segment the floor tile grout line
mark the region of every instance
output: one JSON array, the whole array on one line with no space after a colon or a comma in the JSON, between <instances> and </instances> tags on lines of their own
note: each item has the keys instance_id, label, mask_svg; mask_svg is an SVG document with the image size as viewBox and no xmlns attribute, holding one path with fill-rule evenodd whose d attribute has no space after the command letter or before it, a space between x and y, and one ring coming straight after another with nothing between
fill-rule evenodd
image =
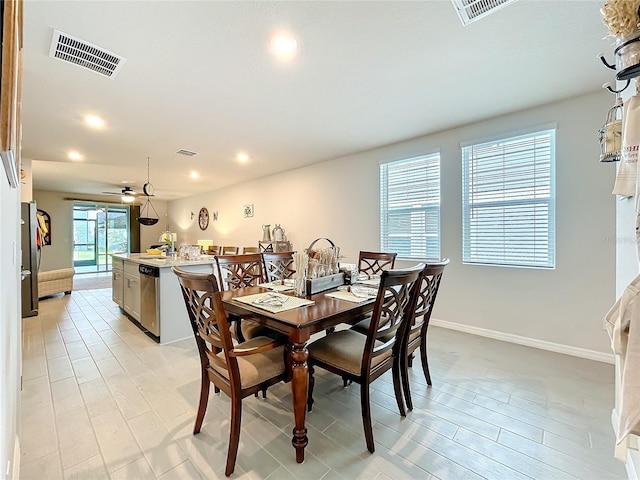
<instances>
[{"instance_id":1,"label":"floor tile grout line","mask_svg":"<svg viewBox=\"0 0 640 480\"><path fill-rule=\"evenodd\" d=\"M495 410L473 402L466 402L472 404L478 407L509 418L516 421L521 423L532 427L541 429L544 433L547 429L540 427L539 423L535 423L533 420L529 420L525 418L521 417L514 416L502 411ZM509 431L513 433L518 434L518 432L509 429L509 428L494 424L494 425ZM559 423L565 423L554 419L540 416L541 418ZM440 401L436 397L435 401L443 405L447 404ZM569 424L565 424L569 428L577 428ZM566 436L560 433L556 433L557 436ZM466 401L466 400L458 398L459 401ZM537 414L534 412L528 412L534 415ZM583 431L588 434L588 429ZM568 436L567 439L571 440Z\"/></svg>"}]
</instances>

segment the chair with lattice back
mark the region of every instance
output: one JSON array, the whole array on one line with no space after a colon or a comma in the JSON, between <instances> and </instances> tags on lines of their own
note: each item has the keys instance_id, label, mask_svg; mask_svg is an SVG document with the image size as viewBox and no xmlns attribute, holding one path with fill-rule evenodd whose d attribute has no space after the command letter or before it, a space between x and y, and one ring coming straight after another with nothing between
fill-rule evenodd
<instances>
[{"instance_id":1,"label":"chair with lattice back","mask_svg":"<svg viewBox=\"0 0 640 480\"><path fill-rule=\"evenodd\" d=\"M395 261L397 254L395 253L379 252L359 251L358 272L366 274L370 276L379 276L383 270L394 269Z\"/></svg>"},{"instance_id":2,"label":"chair with lattice back","mask_svg":"<svg viewBox=\"0 0 640 480\"><path fill-rule=\"evenodd\" d=\"M378 252L360 251L359 255L358 270L359 274L364 274L370 277L379 277L384 270L393 269L395 265L396 253ZM371 314L365 314L359 319L355 319L355 323L351 328L364 334L368 331ZM345 386L347 384L345 380Z\"/></svg>"},{"instance_id":3,"label":"chair with lattice back","mask_svg":"<svg viewBox=\"0 0 640 480\"><path fill-rule=\"evenodd\" d=\"M425 264L419 264L405 269L382 271L379 288L367 334L363 335L351 329L338 331L308 344L309 357L308 361L310 378L308 401L308 410L312 411L315 368L320 367L360 385L361 409L367 448L371 453L375 450L373 436L369 396L370 384L388 370L392 370L392 377L397 405L401 415L406 416L402 396L400 371L401 365L402 345L407 324L413 317L420 285L420 276Z\"/></svg>"},{"instance_id":4,"label":"chair with lattice back","mask_svg":"<svg viewBox=\"0 0 640 480\"><path fill-rule=\"evenodd\" d=\"M216 262L220 281L224 290L236 289L251 286L255 286L259 283L264 282L263 260L261 254L240 254L238 255L220 255L216 256Z\"/></svg>"},{"instance_id":5,"label":"chair with lattice back","mask_svg":"<svg viewBox=\"0 0 640 480\"><path fill-rule=\"evenodd\" d=\"M294 267L293 252L264 252L263 255L265 276L267 281L271 282L275 281L288 279L292 277L295 272Z\"/></svg>"},{"instance_id":6,"label":"chair with lattice back","mask_svg":"<svg viewBox=\"0 0 640 480\"><path fill-rule=\"evenodd\" d=\"M255 254L223 255L215 256L218 270L218 274L223 290L232 290L240 288L256 286L265 281L262 254L259 253ZM280 337L282 334L263 326L257 320L246 317L239 317L235 315L231 315L231 317L239 328L235 328L235 334L239 341L244 341L252 338L256 336L266 335L275 338Z\"/></svg>"},{"instance_id":7,"label":"chair with lattice back","mask_svg":"<svg viewBox=\"0 0 640 480\"><path fill-rule=\"evenodd\" d=\"M423 372L428 386L432 385L427 356L427 332L430 319L445 267L450 260L446 258L441 261L427 264L422 273L421 286L413 319L410 323L408 331L405 337L403 359L401 370L403 387L405 400L409 409L413 409L408 376L408 368L412 366L413 359L415 350L419 348Z\"/></svg>"},{"instance_id":8,"label":"chair with lattice back","mask_svg":"<svg viewBox=\"0 0 640 480\"><path fill-rule=\"evenodd\" d=\"M218 284L214 275L188 272L173 266L173 272L177 275L195 338L200 358L201 368L201 384L199 404L193 431L194 435L200 432L208 403L210 384L213 383L216 392L222 391L231 398L231 417L229 442L225 472L225 476L230 476L235 467L239 442L242 411L242 399L261 391L265 392L268 387L282 381L288 381L290 376L287 360L286 342L266 337L256 337L246 342L234 345L224 307L218 292Z\"/></svg>"}]
</instances>

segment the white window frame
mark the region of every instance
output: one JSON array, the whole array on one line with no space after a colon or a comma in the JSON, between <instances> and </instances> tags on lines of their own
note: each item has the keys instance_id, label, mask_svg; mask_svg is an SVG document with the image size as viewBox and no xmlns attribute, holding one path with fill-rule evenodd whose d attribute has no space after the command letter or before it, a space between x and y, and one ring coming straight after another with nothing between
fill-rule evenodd
<instances>
[{"instance_id":1,"label":"white window frame","mask_svg":"<svg viewBox=\"0 0 640 480\"><path fill-rule=\"evenodd\" d=\"M436 151L409 158L381 163L380 168L380 239L381 251L398 253L398 259L412 259L440 258L441 243L440 220L440 152ZM402 228L402 214L407 221L406 230ZM406 243L405 248L398 248L402 243Z\"/></svg>"},{"instance_id":2,"label":"white window frame","mask_svg":"<svg viewBox=\"0 0 640 480\"><path fill-rule=\"evenodd\" d=\"M463 201L463 263L528 268L555 269L555 146L556 124L551 124L489 140L485 140L461 144L463 169L462 187Z\"/></svg>"}]
</instances>

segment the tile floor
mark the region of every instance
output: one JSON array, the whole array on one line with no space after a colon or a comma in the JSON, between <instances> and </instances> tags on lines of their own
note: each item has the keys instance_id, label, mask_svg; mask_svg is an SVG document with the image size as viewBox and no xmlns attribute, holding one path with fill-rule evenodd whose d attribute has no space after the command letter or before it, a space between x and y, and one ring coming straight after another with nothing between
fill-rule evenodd
<instances>
[{"instance_id":1,"label":"tile floor","mask_svg":"<svg viewBox=\"0 0 640 480\"><path fill-rule=\"evenodd\" d=\"M390 375L383 376L372 385L372 408L376 453L367 453L361 422L358 385L342 388L342 380L319 370L313 411L308 415L309 443L304 464L296 464L290 440L292 422L290 389L288 383L272 387L266 400L251 397L244 401L241 441L234 478L259 479L482 479L626 479L624 465L612 458L613 440L610 418L613 401L613 366L437 328L430 329L430 357L434 386L427 389L418 363L411 371L415 409L402 419L396 411ZM222 479L227 448L229 404L227 397L212 393L201 434L192 435L199 385L199 363L193 339L159 347L123 316L110 298L110 289L75 291L70 295L50 298L40 303L40 316L24 319L21 479Z\"/></svg>"}]
</instances>

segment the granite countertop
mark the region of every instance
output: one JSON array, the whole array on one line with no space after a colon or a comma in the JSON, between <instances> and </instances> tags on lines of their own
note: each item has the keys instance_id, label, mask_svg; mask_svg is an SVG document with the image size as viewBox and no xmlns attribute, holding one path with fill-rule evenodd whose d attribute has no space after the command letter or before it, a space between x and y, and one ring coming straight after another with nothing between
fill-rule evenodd
<instances>
[{"instance_id":1,"label":"granite countertop","mask_svg":"<svg viewBox=\"0 0 640 480\"><path fill-rule=\"evenodd\" d=\"M128 254L112 254L113 257L119 258L136 263L160 267L187 266L192 265L215 264L215 256L201 255L200 260L184 260L177 257L173 258L162 255L151 255L144 253L132 253Z\"/></svg>"}]
</instances>

